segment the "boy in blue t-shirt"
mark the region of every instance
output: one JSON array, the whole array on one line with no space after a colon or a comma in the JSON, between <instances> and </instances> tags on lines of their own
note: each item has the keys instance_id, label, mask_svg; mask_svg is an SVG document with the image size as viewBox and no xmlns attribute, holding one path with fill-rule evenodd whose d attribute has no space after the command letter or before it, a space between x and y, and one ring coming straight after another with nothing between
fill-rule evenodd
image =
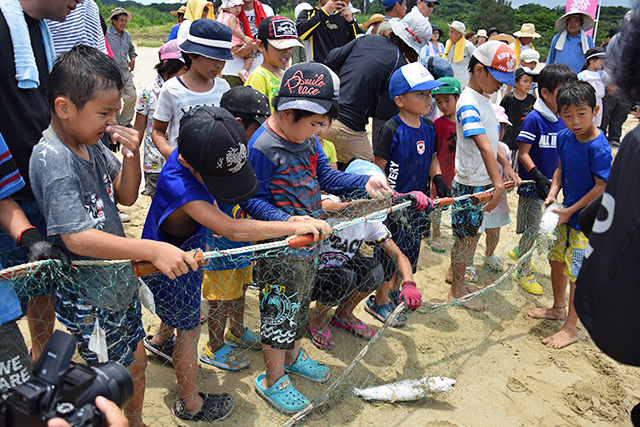
<instances>
[{"instance_id":1,"label":"boy in blue t-shirt","mask_svg":"<svg viewBox=\"0 0 640 427\"><path fill-rule=\"evenodd\" d=\"M563 121L557 117L556 95L562 85L577 80L576 74L565 64L551 64L543 69L538 77L540 98L534 103L533 110L525 118L520 133L517 138L519 145L519 163L518 172L521 180L532 180L536 182L521 185L518 189L519 199L518 203L516 232L522 236L517 247L509 250L508 254L511 259L516 261L531 249L535 243L542 213L542 204L548 193L552 178L558 163L557 140L558 132L566 128ZM526 291L532 294L541 295L544 291L532 274L530 261L521 265L514 276L517 283Z\"/></svg>"},{"instance_id":2,"label":"boy in blue t-shirt","mask_svg":"<svg viewBox=\"0 0 640 427\"><path fill-rule=\"evenodd\" d=\"M531 317L541 319L566 320L561 330L541 341L549 347L559 349L578 341L577 326L578 317L574 305L575 282L579 273L588 243L588 239L579 228L578 217L580 211L604 191L610 173L612 158L611 149L605 136L593 123L593 118L598 114L595 91L589 83L582 81L576 81L563 86L558 92L557 103L560 116L567 127L558 133L558 148L559 160L545 205L555 203L559 190L563 190L565 208L552 210L560 216L559 225L556 231L557 240L549 255L554 301L552 308L548 309L535 308L527 314ZM566 280L563 275L570 280L569 310L566 314Z\"/></svg>"},{"instance_id":3,"label":"boy in blue t-shirt","mask_svg":"<svg viewBox=\"0 0 640 427\"><path fill-rule=\"evenodd\" d=\"M442 174L436 154L437 148L437 137L433 123L420 117L429 113L432 102L431 90L447 84L436 80L421 63L411 63L403 66L392 75L389 86L390 95L401 111L382 126L374 152L374 162L384 171L393 190L400 193L414 193L423 203L417 203L424 208L406 212L408 224L404 225L390 218L386 224L394 237L394 241L411 262L413 273L415 273L420 250L421 234L425 213L419 211L432 204L425 194L429 192L429 178L432 177L438 188L445 188ZM382 248L375 247L375 256L383 265L385 272L385 281L376 294L368 299L365 305L365 311L384 323L397 306L401 280L397 277L395 264ZM393 326L401 326L407 322L407 317L402 313L394 321ZM449 194L437 194L443 198Z\"/></svg>"}]
</instances>

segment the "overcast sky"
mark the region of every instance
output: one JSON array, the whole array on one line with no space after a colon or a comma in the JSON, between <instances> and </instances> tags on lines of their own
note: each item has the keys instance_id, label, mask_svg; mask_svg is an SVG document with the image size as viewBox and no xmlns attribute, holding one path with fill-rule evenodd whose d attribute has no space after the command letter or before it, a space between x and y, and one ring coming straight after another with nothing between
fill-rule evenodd
<instances>
[{"instance_id":1,"label":"overcast sky","mask_svg":"<svg viewBox=\"0 0 640 427\"><path fill-rule=\"evenodd\" d=\"M549 7L554 7L560 5L566 5L566 1L560 0L512 0L512 7L518 7L523 4L534 3L540 4ZM603 6L621 6L630 7L631 0L600 0L603 2ZM143 4L160 3L176 3L176 0L135 0ZM270 2L266 0L267 4ZM445 1L447 0L440 0Z\"/></svg>"}]
</instances>

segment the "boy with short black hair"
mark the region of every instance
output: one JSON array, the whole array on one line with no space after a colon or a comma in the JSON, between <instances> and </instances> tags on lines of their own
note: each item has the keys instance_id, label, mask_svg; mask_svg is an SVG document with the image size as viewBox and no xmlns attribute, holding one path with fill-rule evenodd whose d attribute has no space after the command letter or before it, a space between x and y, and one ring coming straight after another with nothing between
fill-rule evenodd
<instances>
[{"instance_id":1,"label":"boy with short black hair","mask_svg":"<svg viewBox=\"0 0 640 427\"><path fill-rule=\"evenodd\" d=\"M535 96L529 93L534 81L537 81L538 74L528 68L521 67L516 70L515 77L515 85L514 90L506 94L501 101L500 104L504 109L512 125L506 128L502 142L506 143L511 151L512 168L517 168L516 158L517 160L518 143L516 139L520 132L524 119L531 110L536 100Z\"/></svg>"},{"instance_id":2,"label":"boy with short black hair","mask_svg":"<svg viewBox=\"0 0 640 427\"><path fill-rule=\"evenodd\" d=\"M270 100L277 95L279 86L283 75L282 69L287 66L293 51L293 47L302 45L298 40L296 27L293 21L285 17L276 15L264 19L260 24L258 31L258 49L265 56L262 64L254 69L245 82L245 86L249 86L257 90L267 96Z\"/></svg>"},{"instance_id":3,"label":"boy with short black hair","mask_svg":"<svg viewBox=\"0 0 640 427\"><path fill-rule=\"evenodd\" d=\"M557 97L558 112L567 128L558 132L558 148L559 160L548 195L544 203L548 205L556 202L556 197L562 187L564 198L564 208L551 210L560 215L559 224L556 233L558 239L549 254L554 301L552 309L535 308L527 314L531 317L541 319L566 320L560 331L541 341L549 347L559 349L578 341L577 326L578 317L574 305L575 283L587 249L588 239L582 232L578 220L578 216L582 209L590 203L604 191L610 173L612 160L611 149L605 136L593 123L593 119L598 113L595 90L589 83L582 81L568 83L559 89ZM570 283L569 308L566 313L566 286L567 278Z\"/></svg>"},{"instance_id":4,"label":"boy with short black hair","mask_svg":"<svg viewBox=\"0 0 640 427\"><path fill-rule=\"evenodd\" d=\"M493 186L493 198L483 207L473 205L470 199L465 199L457 203L451 214L453 233L456 239L451 255L452 263L452 280L449 298L458 299L477 290L465 281L465 269L476 248L478 240L477 233L483 219L483 212L491 211L498 205L505 190L502 177L498 168L498 162L504 167L503 175L506 180L513 180L517 186L521 181L511 167L510 162L498 148L499 136L499 125L492 104L487 96L498 91L503 84L515 85L514 75L516 63L514 51L505 44L498 41L488 41L475 50L469 63L470 81L458 100L456 113L457 121L456 173L452 186L452 195L456 197L484 191ZM483 302L473 299L461 304L466 308L480 311L488 308Z\"/></svg>"},{"instance_id":5,"label":"boy with short black hair","mask_svg":"<svg viewBox=\"0 0 640 427\"><path fill-rule=\"evenodd\" d=\"M312 234L316 238L330 234L330 227L324 221L268 222L232 218L217 207L217 202L234 205L251 197L259 187L252 167L248 163L245 131L236 119L227 111L218 107L200 106L190 110L181 120L178 148L172 152L159 177L155 196L150 207L142 234L142 238L167 242L185 249L205 249L207 228L228 238L239 241L259 240L295 234ZM233 409L233 397L228 394L200 394L197 389L197 346L200 329L202 270L197 270L175 280L168 280L158 275L148 276L147 283L154 294L157 313L162 321L157 336L145 338L145 346L157 354L159 350L171 347L171 360L165 352L164 357L172 361L178 382L180 399L172 405L171 411L178 418L189 421L210 421L226 419ZM171 344L174 328L177 334L175 345Z\"/></svg>"},{"instance_id":6,"label":"boy with short black hair","mask_svg":"<svg viewBox=\"0 0 640 427\"><path fill-rule=\"evenodd\" d=\"M220 100L223 93L230 89L229 84L219 76L226 62L233 59L229 48L232 36L232 29L212 19L198 19L190 25L188 38L179 46L188 71L183 75L169 79L164 84L157 101L152 132L152 141L166 159L176 147L179 133L179 125L182 117L190 108L201 105L219 106Z\"/></svg>"},{"instance_id":7,"label":"boy with short black hair","mask_svg":"<svg viewBox=\"0 0 640 427\"><path fill-rule=\"evenodd\" d=\"M420 251L421 235L420 231L425 217L433 207L432 202L424 193L428 192L430 177L434 181L440 196L445 197L449 195L449 191L444 181L436 155L437 147L437 139L434 125L430 120L421 118L431 110L431 90L448 84L436 80L420 62L405 65L393 73L389 85L389 92L400 112L383 125L374 152L374 163L384 171L392 189L400 193L413 193L418 199L417 210L404 212L401 221L389 217L387 225L399 249L410 261L415 274ZM394 262L382 248L377 246L374 253L378 261L382 263L385 271L384 283L378 290L375 296L370 297L365 304L365 310L379 321L385 322L399 303L398 298L401 283L405 285L398 276ZM400 313L393 322L393 326L401 326L407 322L407 316Z\"/></svg>"},{"instance_id":8,"label":"boy with short black hair","mask_svg":"<svg viewBox=\"0 0 640 427\"><path fill-rule=\"evenodd\" d=\"M557 117L556 95L563 85L577 80L576 74L565 64L550 64L541 71L538 78L540 96L533 105L533 109L525 119L517 139L519 143L519 159L518 174L522 180L532 180L536 182L521 185L517 190L519 197L518 204L516 233L522 234L518 246L508 251L509 258L516 261L532 248L535 242L542 213L542 205L547 196L553 175L557 167L558 161L557 138L560 131L566 128L564 122ZM526 291L535 295L541 295L544 291L532 273L531 263L528 259L519 268L514 276L515 281Z\"/></svg>"},{"instance_id":9,"label":"boy with short black hair","mask_svg":"<svg viewBox=\"0 0 640 427\"><path fill-rule=\"evenodd\" d=\"M115 113L119 108L124 82L121 72L111 59L94 48L79 45L59 57L54 66L47 83L47 100L52 112L51 124L34 150L30 160L30 174L32 189L46 220L48 234L80 259L95 258L148 260L169 277L180 275L198 266L193 257L166 243L126 239L115 202L131 206L137 199L141 176L138 134L135 130L116 125ZM85 267L80 271L92 279L79 282L64 282L57 288L55 303L58 318L78 340L78 352L89 364L113 360L128 367L134 383L134 397L125 409L132 425L143 425L141 416L145 385L146 356L141 342L144 336L137 280L129 264L118 269L118 283L112 283L115 275L113 267L105 271L104 267ZM106 147L98 142L105 133L109 133L112 141L122 142L124 158L122 165ZM101 333L104 338L98 340L98 347L105 350L97 355L91 335ZM82 79L73 78L82 74Z\"/></svg>"},{"instance_id":10,"label":"boy with short black hair","mask_svg":"<svg viewBox=\"0 0 640 427\"><path fill-rule=\"evenodd\" d=\"M392 191L380 177L351 175L331 169L314 133L325 118L336 119L338 111L339 79L327 66L316 63L301 63L293 66L284 73L278 95L271 100L275 111L262 128L262 132L250 149L249 159L255 170L259 183L259 189L254 197L241 205L245 212L257 219L307 222L309 216L318 217L322 214L320 189L344 196L365 188L371 195ZM260 287L261 337L267 373L258 375L254 383L257 392L280 411L293 414L308 405L310 401L295 389L285 372L294 373L314 382L326 382L330 376L328 369L323 363L311 360L300 346L302 337L306 330L311 288L315 278L314 260L318 252L318 245L288 250L275 257L262 257L257 261L260 268Z\"/></svg>"}]
</instances>

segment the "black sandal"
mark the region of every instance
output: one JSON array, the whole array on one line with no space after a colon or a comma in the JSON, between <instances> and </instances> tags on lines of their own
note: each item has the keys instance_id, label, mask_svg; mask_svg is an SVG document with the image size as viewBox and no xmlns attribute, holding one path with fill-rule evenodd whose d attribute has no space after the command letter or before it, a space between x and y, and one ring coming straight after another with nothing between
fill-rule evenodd
<instances>
[{"instance_id":1,"label":"black sandal","mask_svg":"<svg viewBox=\"0 0 640 427\"><path fill-rule=\"evenodd\" d=\"M234 405L233 397L229 393L211 394L199 393L204 402L199 412L192 416L187 410L183 402L179 400L172 405L171 410L172 414L182 420L189 421L206 421L204 422L220 421L226 419L232 412Z\"/></svg>"}]
</instances>

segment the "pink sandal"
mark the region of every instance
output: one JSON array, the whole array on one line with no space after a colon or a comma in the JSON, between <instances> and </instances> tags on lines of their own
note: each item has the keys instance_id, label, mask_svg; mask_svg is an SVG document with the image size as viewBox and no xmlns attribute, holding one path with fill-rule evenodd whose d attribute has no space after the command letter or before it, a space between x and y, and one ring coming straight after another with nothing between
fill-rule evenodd
<instances>
[{"instance_id":1,"label":"pink sandal","mask_svg":"<svg viewBox=\"0 0 640 427\"><path fill-rule=\"evenodd\" d=\"M327 333L323 333L322 331L312 328L308 322L307 326L311 339L313 345L322 350L330 350L335 346L328 343L331 336L331 329L327 325ZM322 336L326 339L326 343L323 343L317 340L314 334L318 334Z\"/></svg>"},{"instance_id":2,"label":"pink sandal","mask_svg":"<svg viewBox=\"0 0 640 427\"><path fill-rule=\"evenodd\" d=\"M334 316L333 316L331 320L331 324L344 330L362 339L369 340L375 335L375 331L371 328L367 326L364 322L358 319L361 324L355 324L353 325L347 324L342 321ZM362 334L358 333L358 330L362 331Z\"/></svg>"}]
</instances>

